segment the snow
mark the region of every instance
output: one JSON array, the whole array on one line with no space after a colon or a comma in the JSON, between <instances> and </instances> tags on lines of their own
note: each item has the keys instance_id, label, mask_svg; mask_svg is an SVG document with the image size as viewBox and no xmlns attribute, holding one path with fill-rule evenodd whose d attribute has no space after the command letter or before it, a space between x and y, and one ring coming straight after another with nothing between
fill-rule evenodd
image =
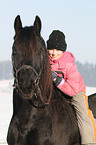
<instances>
[{"instance_id":1,"label":"snow","mask_svg":"<svg viewBox=\"0 0 96 145\"><path fill-rule=\"evenodd\" d=\"M2 145L6 144L6 140L8 128L11 118L12 114L12 109L13 111L12 106L12 88L13 80L4 80L0 81L0 145Z\"/></svg>"},{"instance_id":2,"label":"snow","mask_svg":"<svg viewBox=\"0 0 96 145\"><path fill-rule=\"evenodd\" d=\"M86 87L86 95L88 95L88 96L92 94L96 93L96 87Z\"/></svg>"},{"instance_id":3,"label":"snow","mask_svg":"<svg viewBox=\"0 0 96 145\"><path fill-rule=\"evenodd\" d=\"M7 135L7 133L9 125L12 115L12 110L13 110L12 106L12 104L13 106L12 101L13 96L12 98L12 93L13 87L12 89L13 81L14 80L1 80L0 83L0 145L5 145L3 144L7 145L6 139ZM88 95L92 95L90 94L96 93L96 87L87 87L86 90L86 94Z\"/></svg>"}]
</instances>

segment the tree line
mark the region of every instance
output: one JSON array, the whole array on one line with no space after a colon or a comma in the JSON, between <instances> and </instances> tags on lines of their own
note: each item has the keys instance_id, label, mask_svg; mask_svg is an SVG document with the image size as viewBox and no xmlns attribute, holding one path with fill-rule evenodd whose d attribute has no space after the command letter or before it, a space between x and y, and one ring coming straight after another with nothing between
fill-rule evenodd
<instances>
[{"instance_id":1,"label":"tree line","mask_svg":"<svg viewBox=\"0 0 96 145\"><path fill-rule=\"evenodd\" d=\"M86 86L89 86L96 87L96 63L95 65L87 63L83 64L79 63L81 62L76 62L78 70L81 74L85 82Z\"/></svg>"},{"instance_id":2,"label":"tree line","mask_svg":"<svg viewBox=\"0 0 96 145\"><path fill-rule=\"evenodd\" d=\"M96 87L96 65L91 64L87 63L83 64L77 61L76 63L78 70L81 74L85 82L86 86L89 86ZM7 79L13 79L12 66L12 62L10 61L2 61L4 62L0 62L0 80Z\"/></svg>"}]
</instances>

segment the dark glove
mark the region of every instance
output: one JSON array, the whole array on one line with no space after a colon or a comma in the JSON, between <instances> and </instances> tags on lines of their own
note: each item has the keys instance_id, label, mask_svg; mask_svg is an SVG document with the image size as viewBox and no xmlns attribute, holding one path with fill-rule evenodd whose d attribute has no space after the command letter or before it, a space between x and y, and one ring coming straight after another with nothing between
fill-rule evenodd
<instances>
[{"instance_id":1,"label":"dark glove","mask_svg":"<svg viewBox=\"0 0 96 145\"><path fill-rule=\"evenodd\" d=\"M58 76L58 75L55 71L51 70L52 72L52 78L55 85L57 86L63 81L61 80L65 80L63 78Z\"/></svg>"}]
</instances>

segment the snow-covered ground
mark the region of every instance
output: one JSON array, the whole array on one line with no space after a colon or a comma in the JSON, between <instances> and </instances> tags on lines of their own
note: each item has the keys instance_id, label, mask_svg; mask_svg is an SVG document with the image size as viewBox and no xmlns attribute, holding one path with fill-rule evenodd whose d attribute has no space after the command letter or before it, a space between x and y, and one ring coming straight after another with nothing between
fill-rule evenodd
<instances>
[{"instance_id":1,"label":"snow-covered ground","mask_svg":"<svg viewBox=\"0 0 96 145\"><path fill-rule=\"evenodd\" d=\"M1 81L0 82L0 145L2 145L6 144L6 140L7 132L10 121L12 114L12 88L13 80L3 80Z\"/></svg>"},{"instance_id":2,"label":"snow-covered ground","mask_svg":"<svg viewBox=\"0 0 96 145\"><path fill-rule=\"evenodd\" d=\"M12 115L12 90L13 80L1 80L0 83L0 145L4 145L5 144L7 145L6 140L8 128ZM90 94L96 93L96 87L87 87L86 90L86 94L88 95L92 95Z\"/></svg>"}]
</instances>

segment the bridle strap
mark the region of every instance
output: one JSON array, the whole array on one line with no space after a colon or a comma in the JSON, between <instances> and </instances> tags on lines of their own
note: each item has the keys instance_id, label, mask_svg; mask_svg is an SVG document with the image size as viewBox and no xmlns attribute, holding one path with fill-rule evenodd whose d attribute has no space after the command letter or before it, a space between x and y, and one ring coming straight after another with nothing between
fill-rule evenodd
<instances>
[{"instance_id":1,"label":"bridle strap","mask_svg":"<svg viewBox=\"0 0 96 145\"><path fill-rule=\"evenodd\" d=\"M39 86L39 82L41 74L43 67L41 70L38 75L37 71L31 66L29 65L24 65L22 66L17 70L15 68L16 74L16 81L14 85L14 87L18 89L23 95L23 96L27 96L31 97L32 95L32 94L38 97L39 95L41 102L42 100L43 105L39 107L39 106L34 105L34 104L31 99L31 105L32 103L35 108L44 108L44 106L48 105L50 101L51 97L51 93L48 100L47 101L46 103L42 96L41 90ZM33 71L36 75L36 79L34 81L35 87L35 91L36 89L37 93L33 93L33 89L30 94L25 94L21 89L19 85L18 78L18 73L23 69L29 69Z\"/></svg>"},{"instance_id":2,"label":"bridle strap","mask_svg":"<svg viewBox=\"0 0 96 145\"><path fill-rule=\"evenodd\" d=\"M22 70L27 69L28 70L29 69L33 71L36 75L36 80L35 78L34 84L37 84L35 83L39 84L39 81L41 73L41 71L38 76L38 74L34 68L32 66L28 65L24 65L22 66L18 69L19 70L15 69L16 73L15 81L16 79L14 87L18 88L18 90L24 95L22 96L27 96L31 97L33 93L33 89L31 92L32 93L27 94L29 93L26 94L23 92L19 85L18 78L18 73Z\"/></svg>"},{"instance_id":3,"label":"bridle strap","mask_svg":"<svg viewBox=\"0 0 96 145\"><path fill-rule=\"evenodd\" d=\"M24 65L20 67L16 72L16 78L17 76L20 71L20 70L25 69L30 69L35 72L36 76L38 76L38 73L37 72L32 66L28 65ZM39 76L41 75L40 73Z\"/></svg>"}]
</instances>

